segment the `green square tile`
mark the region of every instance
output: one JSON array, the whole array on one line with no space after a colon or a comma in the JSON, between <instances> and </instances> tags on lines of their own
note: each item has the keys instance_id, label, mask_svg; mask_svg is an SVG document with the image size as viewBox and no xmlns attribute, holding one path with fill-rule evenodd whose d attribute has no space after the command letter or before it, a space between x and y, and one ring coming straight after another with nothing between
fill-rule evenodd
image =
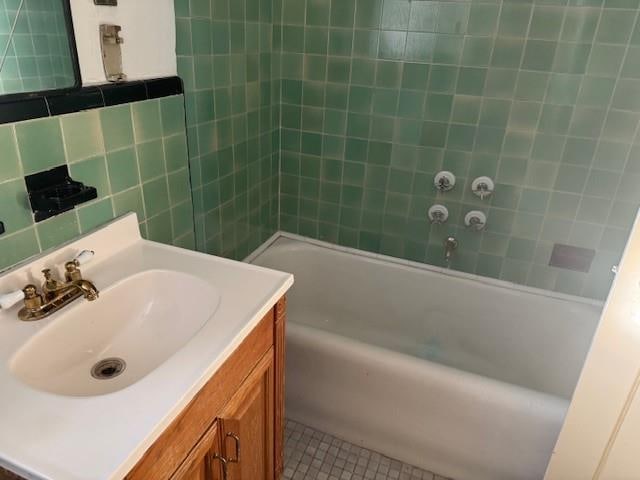
<instances>
[{"instance_id":1,"label":"green square tile","mask_svg":"<svg viewBox=\"0 0 640 480\"><path fill-rule=\"evenodd\" d=\"M78 214L80 229L81 233L86 233L108 222L114 218L112 203L110 198L106 198L78 208Z\"/></svg>"},{"instance_id":2,"label":"green square tile","mask_svg":"<svg viewBox=\"0 0 640 480\"><path fill-rule=\"evenodd\" d=\"M586 183L589 170L586 168L580 166L568 165L561 165L559 169L554 188L555 190L572 193L581 193Z\"/></svg>"},{"instance_id":3,"label":"green square tile","mask_svg":"<svg viewBox=\"0 0 640 480\"><path fill-rule=\"evenodd\" d=\"M133 145L134 141L133 136L133 126L131 116L131 109L129 105L123 105L119 106L105 108L100 110L100 116L105 146L107 152L121 148Z\"/></svg>"},{"instance_id":4,"label":"green square tile","mask_svg":"<svg viewBox=\"0 0 640 480\"><path fill-rule=\"evenodd\" d=\"M170 135L176 133L183 132L185 128L184 98L181 94L176 96L166 97L160 101L163 131L164 135Z\"/></svg>"},{"instance_id":5,"label":"green square tile","mask_svg":"<svg viewBox=\"0 0 640 480\"><path fill-rule=\"evenodd\" d=\"M604 107L608 105L612 97L615 84L615 79L602 77L585 76L582 81L582 86L576 103L583 105L597 106Z\"/></svg>"},{"instance_id":6,"label":"green square tile","mask_svg":"<svg viewBox=\"0 0 640 480\"><path fill-rule=\"evenodd\" d=\"M522 32L526 32L531 18L532 6L527 4L505 3L501 9L500 18L498 26L498 35L505 36L523 36Z\"/></svg>"},{"instance_id":7,"label":"green square tile","mask_svg":"<svg viewBox=\"0 0 640 480\"><path fill-rule=\"evenodd\" d=\"M437 92L446 93L455 91L458 74L458 68L450 66L432 65L430 75L428 89L431 92Z\"/></svg>"},{"instance_id":8,"label":"green square tile","mask_svg":"<svg viewBox=\"0 0 640 480\"><path fill-rule=\"evenodd\" d=\"M378 61L376 69L375 84L381 87L394 88L398 88L401 84L403 72L403 63L387 61Z\"/></svg>"},{"instance_id":9,"label":"green square tile","mask_svg":"<svg viewBox=\"0 0 640 480\"><path fill-rule=\"evenodd\" d=\"M354 24L355 0L331 0L330 11L331 9L330 23L332 26L341 27L352 27Z\"/></svg>"},{"instance_id":10,"label":"green square tile","mask_svg":"<svg viewBox=\"0 0 640 480\"><path fill-rule=\"evenodd\" d=\"M139 183L138 167L135 149L129 148L112 152L107 154L107 164L112 193L117 193L123 190L133 187Z\"/></svg>"},{"instance_id":11,"label":"green square tile","mask_svg":"<svg viewBox=\"0 0 640 480\"><path fill-rule=\"evenodd\" d=\"M541 104L536 102L515 101L512 105L509 123L510 128L522 130L532 130L536 128L541 110Z\"/></svg>"},{"instance_id":12,"label":"green square tile","mask_svg":"<svg viewBox=\"0 0 640 480\"><path fill-rule=\"evenodd\" d=\"M530 213L544 214L547 208L549 197L549 191L530 189L525 188L522 192L518 206L518 210Z\"/></svg>"},{"instance_id":13,"label":"green square tile","mask_svg":"<svg viewBox=\"0 0 640 480\"><path fill-rule=\"evenodd\" d=\"M426 89L429 72L429 65L416 63L405 63L403 68L402 79L402 88L407 89L415 89L419 90Z\"/></svg>"},{"instance_id":14,"label":"green square tile","mask_svg":"<svg viewBox=\"0 0 640 480\"><path fill-rule=\"evenodd\" d=\"M425 107L425 119L430 120L441 121L445 122L449 121L453 103L453 95L433 94L428 94Z\"/></svg>"},{"instance_id":15,"label":"green square tile","mask_svg":"<svg viewBox=\"0 0 640 480\"><path fill-rule=\"evenodd\" d=\"M5 126L0 126L0 158L2 158L2 166L0 169L0 183L12 179L17 178L22 176L16 141L12 126L7 125Z\"/></svg>"},{"instance_id":16,"label":"green square tile","mask_svg":"<svg viewBox=\"0 0 640 480\"><path fill-rule=\"evenodd\" d=\"M185 136L181 134L163 138L165 160L168 172L172 172L186 166L187 164L187 140Z\"/></svg>"},{"instance_id":17,"label":"green square tile","mask_svg":"<svg viewBox=\"0 0 640 480\"><path fill-rule=\"evenodd\" d=\"M410 5L411 8L409 22L409 30L428 32L432 32L436 31L436 25L438 13L438 4L427 2L412 2Z\"/></svg>"},{"instance_id":18,"label":"green square tile","mask_svg":"<svg viewBox=\"0 0 640 480\"><path fill-rule=\"evenodd\" d=\"M623 60L625 52L625 47L620 45L611 45L595 44L591 50L591 54L587 68L587 73L594 75L598 75L606 77L616 77Z\"/></svg>"},{"instance_id":19,"label":"green square tile","mask_svg":"<svg viewBox=\"0 0 640 480\"><path fill-rule=\"evenodd\" d=\"M546 71L550 71L552 68L557 45L556 41L532 40L527 40L522 64L522 68L527 70Z\"/></svg>"},{"instance_id":20,"label":"green square tile","mask_svg":"<svg viewBox=\"0 0 640 480\"><path fill-rule=\"evenodd\" d=\"M5 227L7 233L13 233L33 224L33 219L27 193L25 184L23 179L11 180L0 184L0 216Z\"/></svg>"},{"instance_id":21,"label":"green square tile","mask_svg":"<svg viewBox=\"0 0 640 480\"><path fill-rule=\"evenodd\" d=\"M579 75L557 74L552 74L550 80L547 92L546 102L561 105L572 105L576 103L582 77Z\"/></svg>"},{"instance_id":22,"label":"green square tile","mask_svg":"<svg viewBox=\"0 0 640 480\"><path fill-rule=\"evenodd\" d=\"M596 197L611 198L612 193L617 189L621 179L621 174L618 172L613 172L602 170L597 170L593 169L590 170L585 189L588 194Z\"/></svg>"},{"instance_id":23,"label":"green square tile","mask_svg":"<svg viewBox=\"0 0 640 480\"><path fill-rule=\"evenodd\" d=\"M136 141L138 143L147 141L162 137L162 130L159 101L155 100L134 103L131 107Z\"/></svg>"},{"instance_id":24,"label":"green square tile","mask_svg":"<svg viewBox=\"0 0 640 480\"><path fill-rule=\"evenodd\" d=\"M99 154L104 153L104 144L99 114L97 110L88 111L62 116L61 121L68 162L72 162L91 157Z\"/></svg>"},{"instance_id":25,"label":"green square tile","mask_svg":"<svg viewBox=\"0 0 640 480\"><path fill-rule=\"evenodd\" d=\"M80 229L75 211L71 211L46 220L37 224L36 227L41 247L43 251L60 245L76 237L80 234Z\"/></svg>"},{"instance_id":26,"label":"green square tile","mask_svg":"<svg viewBox=\"0 0 640 480\"><path fill-rule=\"evenodd\" d=\"M440 33L458 34L465 33L466 29L469 12L469 6L464 4L445 3L440 4L437 23L436 31Z\"/></svg>"},{"instance_id":27,"label":"green square tile","mask_svg":"<svg viewBox=\"0 0 640 480\"><path fill-rule=\"evenodd\" d=\"M190 0L186 3L190 3L190 11L192 16L209 17L211 14L211 4L210 0ZM185 0L180 1L175 4L184 3L185 4ZM186 7L186 10L189 11L189 7Z\"/></svg>"},{"instance_id":28,"label":"green square tile","mask_svg":"<svg viewBox=\"0 0 640 480\"><path fill-rule=\"evenodd\" d=\"M172 244L172 230L171 215L170 211L167 211L147 220L147 238L152 241L168 244Z\"/></svg>"},{"instance_id":29,"label":"green square tile","mask_svg":"<svg viewBox=\"0 0 640 480\"><path fill-rule=\"evenodd\" d=\"M142 185L145 210L147 217L151 217L168 209L170 205L167 181L166 177L162 177L157 179L149 181Z\"/></svg>"},{"instance_id":30,"label":"green square tile","mask_svg":"<svg viewBox=\"0 0 640 480\"><path fill-rule=\"evenodd\" d=\"M405 49L407 37L407 33L400 31L382 31L379 38L378 57L385 59L398 59L402 58L405 52ZM442 63L453 63L451 62L444 61L444 57ZM443 58L448 52L444 53L443 51Z\"/></svg>"},{"instance_id":31,"label":"green square tile","mask_svg":"<svg viewBox=\"0 0 640 480\"><path fill-rule=\"evenodd\" d=\"M140 175L143 182L161 175L165 175L165 163L163 143L162 140L156 140L136 145L137 154L140 170Z\"/></svg>"},{"instance_id":32,"label":"green square tile","mask_svg":"<svg viewBox=\"0 0 640 480\"><path fill-rule=\"evenodd\" d=\"M506 100L490 99L485 98L482 103L479 124L497 127L506 127L509 118L509 114L511 106L511 102Z\"/></svg>"},{"instance_id":33,"label":"green square tile","mask_svg":"<svg viewBox=\"0 0 640 480\"><path fill-rule=\"evenodd\" d=\"M557 72L580 74L585 73L591 49L591 44L583 44L563 43L558 43L552 69Z\"/></svg>"},{"instance_id":34,"label":"green square tile","mask_svg":"<svg viewBox=\"0 0 640 480\"><path fill-rule=\"evenodd\" d=\"M497 37L495 41L491 62L491 66L506 68L518 68L520 65L520 60L524 46L524 40L520 38L510 37ZM550 68L553 55L551 55L551 59L549 61L549 68Z\"/></svg>"},{"instance_id":35,"label":"green square tile","mask_svg":"<svg viewBox=\"0 0 640 480\"><path fill-rule=\"evenodd\" d=\"M329 25L329 18L330 6L331 4L329 0L307 0L306 17L306 25Z\"/></svg>"},{"instance_id":36,"label":"green square tile","mask_svg":"<svg viewBox=\"0 0 640 480\"><path fill-rule=\"evenodd\" d=\"M350 61L348 58L334 57L329 57L327 67L327 81L332 82L347 83L349 79L350 73Z\"/></svg>"},{"instance_id":37,"label":"green square tile","mask_svg":"<svg viewBox=\"0 0 640 480\"><path fill-rule=\"evenodd\" d=\"M11 266L40 252L39 246L34 226L11 235L0 237L0 269Z\"/></svg>"},{"instance_id":38,"label":"green square tile","mask_svg":"<svg viewBox=\"0 0 640 480\"><path fill-rule=\"evenodd\" d=\"M499 9L498 5L484 4L471 4L467 30L469 35L491 35L495 33L499 14Z\"/></svg>"},{"instance_id":39,"label":"green square tile","mask_svg":"<svg viewBox=\"0 0 640 480\"><path fill-rule=\"evenodd\" d=\"M452 121L457 123L476 124L479 118L481 101L480 97L457 95L455 97L453 110Z\"/></svg>"},{"instance_id":40,"label":"green square tile","mask_svg":"<svg viewBox=\"0 0 640 480\"><path fill-rule=\"evenodd\" d=\"M140 186L136 187L113 196L113 202L114 212L116 216L120 216L130 212L133 212L137 214L138 221L144 221L145 217L144 210L144 204L142 194L142 190Z\"/></svg>"},{"instance_id":41,"label":"green square tile","mask_svg":"<svg viewBox=\"0 0 640 480\"><path fill-rule=\"evenodd\" d=\"M550 40L554 40L558 38L563 22L564 8L552 6L536 5L533 14L529 31L529 37Z\"/></svg>"},{"instance_id":42,"label":"green square tile","mask_svg":"<svg viewBox=\"0 0 640 480\"><path fill-rule=\"evenodd\" d=\"M54 117L20 123L15 124L17 140L23 168L25 174L29 174L48 169L56 166L65 163L65 157L61 130L58 118Z\"/></svg>"},{"instance_id":43,"label":"green square tile","mask_svg":"<svg viewBox=\"0 0 640 480\"><path fill-rule=\"evenodd\" d=\"M627 12L623 10L604 9L602 13L598 28L596 35L596 41L602 43L625 44L630 38L634 23L634 18Z\"/></svg>"},{"instance_id":44,"label":"green square tile","mask_svg":"<svg viewBox=\"0 0 640 480\"><path fill-rule=\"evenodd\" d=\"M73 164L70 167L70 174L73 179L96 188L99 199L111 195L105 158L102 154Z\"/></svg>"},{"instance_id":45,"label":"green square tile","mask_svg":"<svg viewBox=\"0 0 640 480\"><path fill-rule=\"evenodd\" d=\"M403 0L385 0L384 2L382 16L382 21L381 25L383 29L396 30L404 30L408 29L411 4Z\"/></svg>"},{"instance_id":46,"label":"green square tile","mask_svg":"<svg viewBox=\"0 0 640 480\"><path fill-rule=\"evenodd\" d=\"M466 66L485 66L489 64L493 47L493 39L489 37L466 37L464 41L461 63Z\"/></svg>"},{"instance_id":47,"label":"green square tile","mask_svg":"<svg viewBox=\"0 0 640 480\"><path fill-rule=\"evenodd\" d=\"M563 41L588 42L592 41L594 37L599 17L599 9L593 8L570 8L567 9L561 37Z\"/></svg>"},{"instance_id":48,"label":"green square tile","mask_svg":"<svg viewBox=\"0 0 640 480\"><path fill-rule=\"evenodd\" d=\"M191 41L194 54L206 55L211 54L212 36L211 23L209 19L191 19Z\"/></svg>"},{"instance_id":49,"label":"green square tile","mask_svg":"<svg viewBox=\"0 0 640 480\"><path fill-rule=\"evenodd\" d=\"M586 166L590 166L595 152L597 141L592 139L568 137L562 159L563 163Z\"/></svg>"},{"instance_id":50,"label":"green square tile","mask_svg":"<svg viewBox=\"0 0 640 480\"><path fill-rule=\"evenodd\" d=\"M571 118L573 107L569 106L565 106L545 104L542 109L539 127L539 131L548 133L563 134L567 132Z\"/></svg>"},{"instance_id":51,"label":"green square tile","mask_svg":"<svg viewBox=\"0 0 640 480\"><path fill-rule=\"evenodd\" d=\"M417 118L421 118L426 95L422 92L406 90L402 90L400 93L398 105L398 116L402 117ZM451 108L451 104L449 104L449 113ZM447 115L447 121L448 119L448 113Z\"/></svg>"},{"instance_id":52,"label":"green square tile","mask_svg":"<svg viewBox=\"0 0 640 480\"><path fill-rule=\"evenodd\" d=\"M375 28L379 27L381 23L382 5L382 0L356 0L355 19L355 26L359 28Z\"/></svg>"},{"instance_id":53,"label":"green square tile","mask_svg":"<svg viewBox=\"0 0 640 480\"><path fill-rule=\"evenodd\" d=\"M595 223L601 223L602 219L606 218L611 208L611 199L599 198L588 196L583 196L576 217L577 220Z\"/></svg>"},{"instance_id":54,"label":"green square tile","mask_svg":"<svg viewBox=\"0 0 640 480\"><path fill-rule=\"evenodd\" d=\"M464 43L464 39L459 36L441 34L436 37L436 43L433 58L434 63L447 64L459 64L462 53Z\"/></svg>"},{"instance_id":55,"label":"green square tile","mask_svg":"<svg viewBox=\"0 0 640 480\"><path fill-rule=\"evenodd\" d=\"M492 68L487 71L487 76L484 95L489 97L508 98L513 98L518 76L518 71L514 69L500 69Z\"/></svg>"},{"instance_id":56,"label":"green square tile","mask_svg":"<svg viewBox=\"0 0 640 480\"><path fill-rule=\"evenodd\" d=\"M460 70L457 82L456 89L456 94L477 95L481 95L484 89L486 79L487 69L485 68L462 67Z\"/></svg>"},{"instance_id":57,"label":"green square tile","mask_svg":"<svg viewBox=\"0 0 640 480\"><path fill-rule=\"evenodd\" d=\"M428 62L433 59L436 46L437 35L430 33L425 33L409 32L407 36L405 55L405 59L415 61L421 61Z\"/></svg>"},{"instance_id":58,"label":"green square tile","mask_svg":"<svg viewBox=\"0 0 640 480\"><path fill-rule=\"evenodd\" d=\"M515 98L519 100L542 101L544 98L546 92L549 79L549 74L547 73L524 71L519 71L515 94Z\"/></svg>"},{"instance_id":59,"label":"green square tile","mask_svg":"<svg viewBox=\"0 0 640 480\"><path fill-rule=\"evenodd\" d=\"M192 206L190 202L185 202L172 208L171 213L173 228L173 237L175 238L193 231L194 227L193 221Z\"/></svg>"},{"instance_id":60,"label":"green square tile","mask_svg":"<svg viewBox=\"0 0 640 480\"><path fill-rule=\"evenodd\" d=\"M527 162L526 158L512 157L503 156L499 166L497 178L499 182L506 184L517 185L522 185L525 179L527 170ZM510 205L501 205L508 209ZM499 205L494 202L494 206L501 206ZM499 197L498 192L496 192L496 197Z\"/></svg>"},{"instance_id":61,"label":"green square tile","mask_svg":"<svg viewBox=\"0 0 640 480\"><path fill-rule=\"evenodd\" d=\"M509 243L506 256L509 258L530 262L533 258L535 247L536 241L522 238L512 237Z\"/></svg>"}]
</instances>

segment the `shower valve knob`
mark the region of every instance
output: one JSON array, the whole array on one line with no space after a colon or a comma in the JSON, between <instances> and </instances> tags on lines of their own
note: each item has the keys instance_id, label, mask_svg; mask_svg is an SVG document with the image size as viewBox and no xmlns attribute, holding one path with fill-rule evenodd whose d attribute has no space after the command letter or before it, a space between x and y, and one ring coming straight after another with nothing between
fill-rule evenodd
<instances>
[{"instance_id":1,"label":"shower valve knob","mask_svg":"<svg viewBox=\"0 0 640 480\"><path fill-rule=\"evenodd\" d=\"M441 171L435 175L434 180L434 185L437 190L441 192L446 192L451 190L454 188L456 181L455 176L452 172L446 171Z\"/></svg>"},{"instance_id":2,"label":"shower valve knob","mask_svg":"<svg viewBox=\"0 0 640 480\"><path fill-rule=\"evenodd\" d=\"M472 192L482 200L490 196L493 192L495 188L495 184L491 178L484 176L482 176L477 178L473 181L471 186Z\"/></svg>"},{"instance_id":3,"label":"shower valve knob","mask_svg":"<svg viewBox=\"0 0 640 480\"><path fill-rule=\"evenodd\" d=\"M438 225L443 224L447 221L449 214L448 209L442 205L436 204L429 208L428 213L428 217L431 223Z\"/></svg>"},{"instance_id":4,"label":"shower valve knob","mask_svg":"<svg viewBox=\"0 0 640 480\"><path fill-rule=\"evenodd\" d=\"M483 212L474 210L467 213L464 220L466 227L472 230L479 231L483 230L486 225L487 220L486 216Z\"/></svg>"}]
</instances>

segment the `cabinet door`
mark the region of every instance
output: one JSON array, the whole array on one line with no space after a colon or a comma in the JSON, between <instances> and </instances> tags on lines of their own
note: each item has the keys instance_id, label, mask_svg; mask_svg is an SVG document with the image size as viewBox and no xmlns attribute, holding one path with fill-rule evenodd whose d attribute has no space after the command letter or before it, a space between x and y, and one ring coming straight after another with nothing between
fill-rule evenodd
<instances>
[{"instance_id":1,"label":"cabinet door","mask_svg":"<svg viewBox=\"0 0 640 480\"><path fill-rule=\"evenodd\" d=\"M220 455L221 447L218 422L216 420L198 442L181 465L171 477L171 480L224 480L221 467L225 461Z\"/></svg>"},{"instance_id":2,"label":"cabinet door","mask_svg":"<svg viewBox=\"0 0 640 480\"><path fill-rule=\"evenodd\" d=\"M222 414L219 418L224 455L228 463L228 480L274 480L274 354L272 348L262 359L224 409Z\"/></svg>"}]
</instances>

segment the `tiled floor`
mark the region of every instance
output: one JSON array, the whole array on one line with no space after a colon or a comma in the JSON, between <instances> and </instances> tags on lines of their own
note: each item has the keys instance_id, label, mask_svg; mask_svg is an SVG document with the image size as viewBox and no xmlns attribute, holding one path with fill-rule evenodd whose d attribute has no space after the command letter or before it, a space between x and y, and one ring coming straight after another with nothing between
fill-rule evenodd
<instances>
[{"instance_id":1,"label":"tiled floor","mask_svg":"<svg viewBox=\"0 0 640 480\"><path fill-rule=\"evenodd\" d=\"M443 477L431 473L344 441L296 422L288 420L286 424L285 465L283 480L448 480Z\"/></svg>"}]
</instances>

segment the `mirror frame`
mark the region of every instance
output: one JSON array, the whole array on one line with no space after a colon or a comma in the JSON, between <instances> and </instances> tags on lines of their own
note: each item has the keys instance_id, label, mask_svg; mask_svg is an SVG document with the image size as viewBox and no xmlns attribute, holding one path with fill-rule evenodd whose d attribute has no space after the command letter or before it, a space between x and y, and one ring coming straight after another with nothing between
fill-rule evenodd
<instances>
[{"instance_id":1,"label":"mirror frame","mask_svg":"<svg viewBox=\"0 0 640 480\"><path fill-rule=\"evenodd\" d=\"M68 87L28 92L19 92L7 94L0 94L0 104L10 102L15 102L21 100L25 100L49 96L53 94L63 94L76 91L82 88L82 81L77 49L75 33L70 3L70 0L61 0L69 42L69 48L74 76L75 80L73 85Z\"/></svg>"}]
</instances>

